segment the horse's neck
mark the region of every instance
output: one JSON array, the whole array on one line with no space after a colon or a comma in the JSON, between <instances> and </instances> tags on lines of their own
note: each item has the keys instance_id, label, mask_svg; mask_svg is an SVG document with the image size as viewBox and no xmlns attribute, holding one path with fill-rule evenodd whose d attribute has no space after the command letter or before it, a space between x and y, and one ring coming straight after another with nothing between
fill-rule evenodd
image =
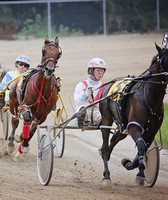
<instances>
[{"instance_id":1,"label":"horse's neck","mask_svg":"<svg viewBox=\"0 0 168 200\"><path fill-rule=\"evenodd\" d=\"M147 98L149 102L153 105L157 106L157 105L162 103L165 95L166 91L167 84L162 84L161 80L158 79L161 77L157 77L149 79L149 83L145 83L144 87L144 91L145 91L144 95L147 95Z\"/></svg>"},{"instance_id":2,"label":"horse's neck","mask_svg":"<svg viewBox=\"0 0 168 200\"><path fill-rule=\"evenodd\" d=\"M52 75L49 79L47 79L45 78L43 73L41 70L35 75L34 82L38 90L41 91L39 90L47 91L47 94L52 91L53 87L54 87L54 83Z\"/></svg>"},{"instance_id":3,"label":"horse's neck","mask_svg":"<svg viewBox=\"0 0 168 200\"><path fill-rule=\"evenodd\" d=\"M163 82L166 83L165 76L163 75L159 75L160 72L161 74L160 67L160 63L155 61L156 62L152 62L152 63L148 70L146 71L149 71L145 74L148 76L152 75L153 77L149 79L149 83L147 85L148 91L150 95L151 93L150 98L154 100L155 99L159 100L160 98L160 101L163 101L163 97L164 98L167 85L168 84L162 84Z\"/></svg>"}]
</instances>

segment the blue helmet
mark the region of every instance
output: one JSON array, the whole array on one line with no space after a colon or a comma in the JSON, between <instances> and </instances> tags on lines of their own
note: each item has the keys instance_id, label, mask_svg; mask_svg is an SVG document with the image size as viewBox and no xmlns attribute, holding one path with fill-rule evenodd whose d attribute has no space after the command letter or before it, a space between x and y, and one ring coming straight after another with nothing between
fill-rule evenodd
<instances>
[{"instance_id":1,"label":"blue helmet","mask_svg":"<svg viewBox=\"0 0 168 200\"><path fill-rule=\"evenodd\" d=\"M30 62L30 57L26 55L19 55L16 60L16 62L22 62L27 64L30 65L31 61Z\"/></svg>"}]
</instances>

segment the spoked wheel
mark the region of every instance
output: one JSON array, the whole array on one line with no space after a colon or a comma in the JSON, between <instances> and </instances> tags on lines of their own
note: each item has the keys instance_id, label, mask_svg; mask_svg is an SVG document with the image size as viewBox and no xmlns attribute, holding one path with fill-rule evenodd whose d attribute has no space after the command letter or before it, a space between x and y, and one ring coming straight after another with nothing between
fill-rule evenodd
<instances>
[{"instance_id":1,"label":"spoked wheel","mask_svg":"<svg viewBox=\"0 0 168 200\"><path fill-rule=\"evenodd\" d=\"M2 127L1 125L2 129L1 128L3 139L7 140L8 139L9 127L9 112L6 110L2 110L4 109L0 110L0 119L1 123Z\"/></svg>"},{"instance_id":2,"label":"spoked wheel","mask_svg":"<svg viewBox=\"0 0 168 200\"><path fill-rule=\"evenodd\" d=\"M62 130L58 128L54 129L53 130L53 134L54 138L56 136L55 142L56 148L56 153L57 157L61 158L62 157L64 153L65 141L65 129ZM61 119L61 122L63 122L63 119Z\"/></svg>"},{"instance_id":3,"label":"spoked wheel","mask_svg":"<svg viewBox=\"0 0 168 200\"><path fill-rule=\"evenodd\" d=\"M53 150L53 146L51 142L51 138L49 133L47 131L46 133L42 135L40 140L37 142L39 142L38 146L37 163L37 168L39 180L41 184L45 186L49 184L52 175L53 169L54 157Z\"/></svg>"},{"instance_id":4,"label":"spoked wheel","mask_svg":"<svg viewBox=\"0 0 168 200\"><path fill-rule=\"evenodd\" d=\"M146 162L145 175L146 179L145 182L147 187L153 187L156 182L158 176L160 163L159 148L159 147L155 139L154 140L148 150L146 154Z\"/></svg>"}]
</instances>

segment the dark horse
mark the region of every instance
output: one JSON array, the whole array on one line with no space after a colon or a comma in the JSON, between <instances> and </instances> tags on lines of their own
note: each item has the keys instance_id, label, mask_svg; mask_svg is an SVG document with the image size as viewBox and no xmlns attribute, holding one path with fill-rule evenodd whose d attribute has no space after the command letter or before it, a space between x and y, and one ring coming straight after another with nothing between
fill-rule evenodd
<instances>
[{"instance_id":1,"label":"dark horse","mask_svg":"<svg viewBox=\"0 0 168 200\"><path fill-rule=\"evenodd\" d=\"M125 138L128 134L123 134L126 130L133 139L136 145L137 149L137 154L132 162L127 159L123 159L122 164L127 170L131 170L135 168L139 169L136 179L137 184L143 185L145 180L145 176L144 172L145 166L145 154L147 150L151 144L162 123L164 110L163 109L163 100L166 90L168 79L168 49L164 48L160 48L156 43L155 45L158 53L152 60L150 67L141 75L136 78L132 78L132 87L125 93L123 97L123 101L119 103L108 98L100 102L100 110L102 117L102 125L103 125L101 129L103 141L102 146L100 151L104 164L104 174L103 183L110 183L110 172L108 166L108 162L113 149L118 142ZM115 121L118 126L118 131L112 135L110 139L110 129L106 128L111 126ZM107 96L108 92L115 81L112 81L111 84L107 85L103 93L103 97Z\"/></svg>"},{"instance_id":2,"label":"dark horse","mask_svg":"<svg viewBox=\"0 0 168 200\"><path fill-rule=\"evenodd\" d=\"M59 87L58 88L56 77L55 78L54 73L57 63L57 62L60 57L62 53L61 49L59 46L59 40L57 36L54 41L49 41L48 36L46 36L44 44L42 48L42 55L41 64L27 75L26 82L26 86L24 90L24 94L22 94L18 85L18 81L14 82L11 86L9 95L10 99L9 101L10 111L13 115L12 120L12 130L11 134L9 138L8 148L12 151L14 146L14 137L15 131L18 126L19 122L19 115L21 112L23 119L23 125L22 132L20 137L21 139L21 143L18 149L18 153L15 155L16 157L23 153L27 153L29 149L29 142L36 130L37 126L45 121L47 116L50 112L50 111L55 109Z\"/></svg>"}]
</instances>

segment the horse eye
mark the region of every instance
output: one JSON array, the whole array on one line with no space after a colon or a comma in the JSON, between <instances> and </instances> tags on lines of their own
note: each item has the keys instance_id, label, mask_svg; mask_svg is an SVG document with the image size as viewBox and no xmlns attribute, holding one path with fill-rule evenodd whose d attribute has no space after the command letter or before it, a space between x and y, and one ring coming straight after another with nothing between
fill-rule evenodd
<instances>
[{"instance_id":1,"label":"horse eye","mask_svg":"<svg viewBox=\"0 0 168 200\"><path fill-rule=\"evenodd\" d=\"M164 66L167 62L167 60L165 59L164 60L163 58L162 63Z\"/></svg>"}]
</instances>

